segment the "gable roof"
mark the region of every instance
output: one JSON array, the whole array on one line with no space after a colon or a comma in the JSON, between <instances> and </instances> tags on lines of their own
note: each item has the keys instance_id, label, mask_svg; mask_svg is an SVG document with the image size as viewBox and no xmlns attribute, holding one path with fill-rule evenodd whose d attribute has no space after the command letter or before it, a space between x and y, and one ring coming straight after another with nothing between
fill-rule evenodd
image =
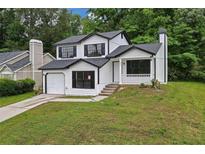
<instances>
[{"instance_id":1,"label":"gable roof","mask_svg":"<svg viewBox=\"0 0 205 154\"><path fill-rule=\"evenodd\" d=\"M20 60L13 64L5 64L13 71L15 71L25 66L26 65L31 63L29 60L29 56L26 57Z\"/></svg>"},{"instance_id":2,"label":"gable roof","mask_svg":"<svg viewBox=\"0 0 205 154\"><path fill-rule=\"evenodd\" d=\"M86 62L97 67L101 67L109 61L109 59L105 58L87 58L85 59L81 59L81 60Z\"/></svg>"},{"instance_id":3,"label":"gable roof","mask_svg":"<svg viewBox=\"0 0 205 154\"><path fill-rule=\"evenodd\" d=\"M105 58L87 58L85 59L77 59L61 60L54 60L47 64L41 67L40 70L47 70L60 69L64 69L68 68L72 65L77 63L81 61L83 61L92 65L99 68L101 67L109 61L109 59Z\"/></svg>"},{"instance_id":4,"label":"gable roof","mask_svg":"<svg viewBox=\"0 0 205 154\"><path fill-rule=\"evenodd\" d=\"M97 35L103 37L107 39L111 39L118 35L118 34L123 33L130 44L130 41L127 36L125 32L121 30L119 30L117 31L104 32L100 33L101 32L91 33L86 35L82 35L72 36L60 41L55 43L54 45L57 45L70 44L80 43L81 41L85 40L94 35Z\"/></svg>"},{"instance_id":5,"label":"gable roof","mask_svg":"<svg viewBox=\"0 0 205 154\"><path fill-rule=\"evenodd\" d=\"M126 52L130 50L131 49L135 48L143 51L153 55L156 55L158 51L161 46L161 43L154 43L152 44L146 44L130 45L122 45L118 47L108 55L105 57L112 58L117 57Z\"/></svg>"},{"instance_id":6,"label":"gable roof","mask_svg":"<svg viewBox=\"0 0 205 154\"><path fill-rule=\"evenodd\" d=\"M0 53L0 64L5 62L20 55L29 51L14 51L12 52L6 52Z\"/></svg>"}]
</instances>

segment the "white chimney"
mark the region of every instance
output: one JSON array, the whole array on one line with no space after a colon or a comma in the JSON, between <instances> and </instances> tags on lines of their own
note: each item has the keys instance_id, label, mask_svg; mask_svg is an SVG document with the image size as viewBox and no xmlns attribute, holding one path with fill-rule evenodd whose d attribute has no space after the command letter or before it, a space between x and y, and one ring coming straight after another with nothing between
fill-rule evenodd
<instances>
[{"instance_id":1,"label":"white chimney","mask_svg":"<svg viewBox=\"0 0 205 154\"><path fill-rule=\"evenodd\" d=\"M42 78L41 72L42 71L38 70L43 64L43 45L42 41L33 39L31 39L29 43L30 59L31 64L32 62L32 79L36 81L36 83L37 87L40 83L41 85L41 76Z\"/></svg>"},{"instance_id":2,"label":"white chimney","mask_svg":"<svg viewBox=\"0 0 205 154\"><path fill-rule=\"evenodd\" d=\"M164 59L163 60L163 64L161 65L163 65L162 69L163 67L163 72L164 72L162 76L163 76L163 82L166 83L167 83L168 79L168 44L167 40L168 42L167 34L167 30L163 28L159 28L159 42L162 43L162 53L160 53L160 58Z\"/></svg>"}]
</instances>

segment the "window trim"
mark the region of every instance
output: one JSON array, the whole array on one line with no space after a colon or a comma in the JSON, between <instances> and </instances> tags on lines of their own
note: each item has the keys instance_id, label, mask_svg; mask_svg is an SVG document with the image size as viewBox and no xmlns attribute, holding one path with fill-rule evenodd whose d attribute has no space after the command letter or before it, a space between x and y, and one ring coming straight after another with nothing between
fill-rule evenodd
<instances>
[{"instance_id":1,"label":"window trim","mask_svg":"<svg viewBox=\"0 0 205 154\"><path fill-rule=\"evenodd\" d=\"M144 75L151 74L151 59L129 59L131 60L126 60L126 74L128 75ZM128 61L149 61L149 73L141 73L129 74L131 73L128 74Z\"/></svg>"},{"instance_id":2,"label":"window trim","mask_svg":"<svg viewBox=\"0 0 205 154\"><path fill-rule=\"evenodd\" d=\"M105 49L106 51L105 47L105 43L97 43L93 44L84 44L84 56L87 57L98 57L105 56ZM98 53L97 50L98 52L97 47L99 45L101 45L101 50L102 48L100 55L89 55L89 50L88 49L89 45L94 45L96 50L94 50L96 51L92 53Z\"/></svg>"},{"instance_id":3,"label":"window trim","mask_svg":"<svg viewBox=\"0 0 205 154\"><path fill-rule=\"evenodd\" d=\"M94 89L95 89L95 71L72 71L72 88L77 89L91 89L89 90ZM75 73L75 78L77 73L78 72L82 72L83 74L83 81L82 79L83 83L83 86L79 88L80 87L76 87L76 85L77 79L73 79L73 73ZM85 87L85 81L87 80L84 80L85 76L85 72L92 72L93 74L93 81L92 79L90 85L91 83L90 87L92 88L89 88ZM75 81L75 85L74 87L74 83ZM93 83L93 88L92 86Z\"/></svg>"},{"instance_id":4,"label":"window trim","mask_svg":"<svg viewBox=\"0 0 205 154\"><path fill-rule=\"evenodd\" d=\"M58 56L59 58L66 59L66 58L74 58L74 57L77 57L77 46L76 45L65 45L65 46L58 46ZM66 57L63 57L63 51L66 47L73 47L73 51L72 52L73 52L72 56L69 57L68 55L68 52L67 52L67 56ZM60 48L61 48L61 51L60 51ZM61 52L61 53L60 53Z\"/></svg>"}]
</instances>

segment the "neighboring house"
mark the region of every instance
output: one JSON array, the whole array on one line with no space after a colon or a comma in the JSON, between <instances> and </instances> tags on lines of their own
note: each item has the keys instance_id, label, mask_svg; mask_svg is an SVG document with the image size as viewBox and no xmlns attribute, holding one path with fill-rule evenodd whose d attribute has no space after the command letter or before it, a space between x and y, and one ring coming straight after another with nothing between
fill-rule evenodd
<instances>
[{"instance_id":1,"label":"neighboring house","mask_svg":"<svg viewBox=\"0 0 205 154\"><path fill-rule=\"evenodd\" d=\"M131 43L125 31L116 31L100 33L93 33L86 35L72 36L59 42L55 43L56 49L56 59L40 68L43 72L43 93L54 94L79 95L98 95L106 85L114 83L117 84L136 84L145 83L150 84L152 79L156 79L163 83L167 83L167 56L168 54L166 29L160 29L159 34L159 43L143 44L131 44Z\"/></svg>"},{"instance_id":2,"label":"neighboring house","mask_svg":"<svg viewBox=\"0 0 205 154\"><path fill-rule=\"evenodd\" d=\"M36 84L35 88L41 88L42 86L42 71L39 70L40 67L54 60L55 58L51 55L49 53L43 54L43 45L41 41L32 39L29 44L29 50L24 51L20 51L6 52L0 53L0 78L7 78L15 80L18 80L28 78L35 80Z\"/></svg>"}]
</instances>

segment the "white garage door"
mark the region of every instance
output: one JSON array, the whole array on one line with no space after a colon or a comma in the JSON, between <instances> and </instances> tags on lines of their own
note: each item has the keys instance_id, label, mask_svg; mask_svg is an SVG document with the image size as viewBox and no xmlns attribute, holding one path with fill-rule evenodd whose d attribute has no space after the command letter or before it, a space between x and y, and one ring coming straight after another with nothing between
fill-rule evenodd
<instances>
[{"instance_id":1,"label":"white garage door","mask_svg":"<svg viewBox=\"0 0 205 154\"><path fill-rule=\"evenodd\" d=\"M60 74L47 74L47 84L46 82L47 86L47 94L64 94L65 86L64 75L59 73Z\"/></svg>"}]
</instances>

